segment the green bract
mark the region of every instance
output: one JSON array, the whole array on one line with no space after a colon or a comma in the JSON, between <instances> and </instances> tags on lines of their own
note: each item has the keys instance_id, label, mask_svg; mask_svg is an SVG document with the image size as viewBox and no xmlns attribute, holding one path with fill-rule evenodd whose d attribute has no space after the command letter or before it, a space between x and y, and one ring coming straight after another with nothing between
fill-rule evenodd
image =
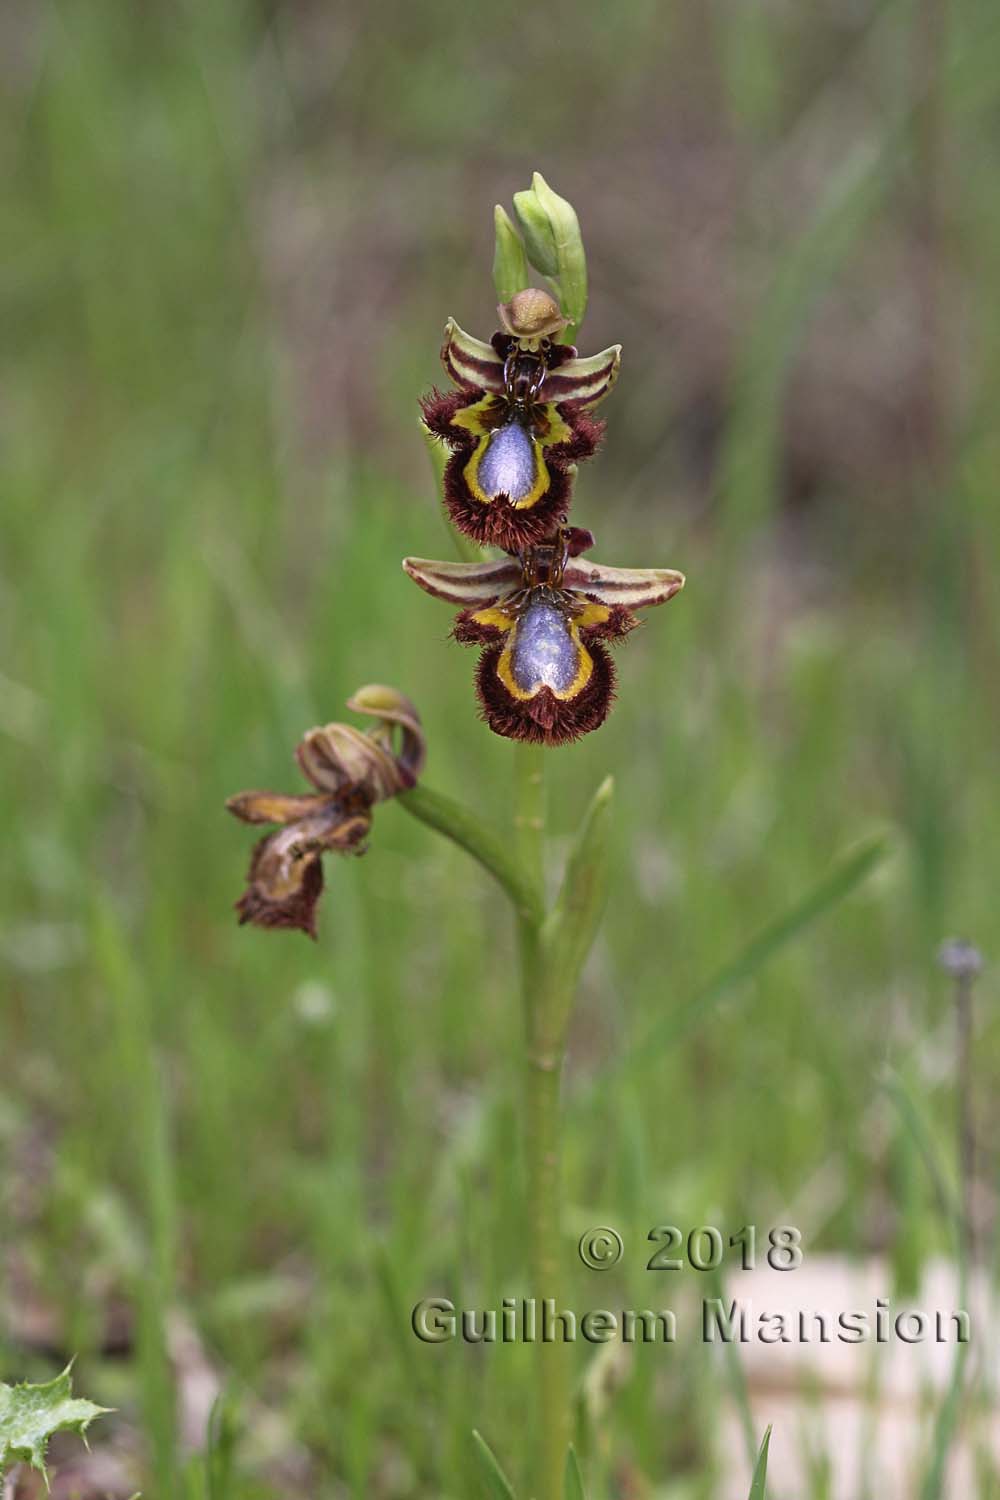
<instances>
[{"instance_id":1,"label":"green bract","mask_svg":"<svg viewBox=\"0 0 1000 1500\"><path fill-rule=\"evenodd\" d=\"M497 204L494 211L495 229L495 248L493 268L494 281L498 296L502 302L507 302L529 285L528 264L524 246L511 219L501 205Z\"/></svg>"}]
</instances>

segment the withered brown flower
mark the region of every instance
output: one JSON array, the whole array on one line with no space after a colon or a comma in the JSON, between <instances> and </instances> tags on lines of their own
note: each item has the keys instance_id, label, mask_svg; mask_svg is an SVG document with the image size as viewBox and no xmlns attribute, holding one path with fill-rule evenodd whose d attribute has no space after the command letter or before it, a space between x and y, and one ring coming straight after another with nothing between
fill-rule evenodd
<instances>
[{"instance_id":1,"label":"withered brown flower","mask_svg":"<svg viewBox=\"0 0 1000 1500\"><path fill-rule=\"evenodd\" d=\"M316 789L316 793L289 795L267 791L247 791L230 798L225 805L238 819L253 824L280 824L280 828L257 843L251 857L247 888L236 904L241 924L297 928L316 938L315 911L323 886L322 854L330 852L363 854L375 804L415 786L423 766L426 747L418 712L408 697L389 687L368 684L347 700L348 709L375 717L377 725L364 732L349 724L333 723L307 731L295 752L301 770Z\"/></svg>"}]
</instances>

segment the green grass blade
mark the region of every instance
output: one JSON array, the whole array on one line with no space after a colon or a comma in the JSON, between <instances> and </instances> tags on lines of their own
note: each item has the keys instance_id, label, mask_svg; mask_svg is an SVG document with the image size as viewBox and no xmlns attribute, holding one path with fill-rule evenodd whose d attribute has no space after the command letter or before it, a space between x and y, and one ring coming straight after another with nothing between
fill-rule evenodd
<instances>
[{"instance_id":1,"label":"green grass blade","mask_svg":"<svg viewBox=\"0 0 1000 1500\"><path fill-rule=\"evenodd\" d=\"M765 1433L761 1444L753 1474L748 1500L764 1500L766 1489L766 1481L769 1443L772 1430L770 1424Z\"/></svg>"},{"instance_id":2,"label":"green grass blade","mask_svg":"<svg viewBox=\"0 0 1000 1500\"><path fill-rule=\"evenodd\" d=\"M567 861L564 878L557 899L543 931L547 967L552 977L553 1003L548 1023L554 1040L562 1037L578 979L594 940L606 900L608 859L607 854L614 780L609 776L599 786L588 808Z\"/></svg>"},{"instance_id":3,"label":"green grass blade","mask_svg":"<svg viewBox=\"0 0 1000 1500\"><path fill-rule=\"evenodd\" d=\"M965 1366L969 1348L969 1344L957 1344L949 1388L937 1414L927 1471L920 1491L920 1500L941 1500L945 1493L945 1477L948 1456L957 1431L964 1403Z\"/></svg>"},{"instance_id":4,"label":"green grass blade","mask_svg":"<svg viewBox=\"0 0 1000 1500\"><path fill-rule=\"evenodd\" d=\"M903 1077L888 1066L882 1073L881 1082L906 1130L910 1135L922 1159L941 1210L955 1239L956 1258L960 1263L962 1258L961 1215L956 1191L941 1160L933 1134Z\"/></svg>"},{"instance_id":5,"label":"green grass blade","mask_svg":"<svg viewBox=\"0 0 1000 1500\"><path fill-rule=\"evenodd\" d=\"M488 1493L496 1500L516 1500L515 1492L499 1463L488 1444L478 1431L474 1429L472 1435L481 1471L486 1482Z\"/></svg>"},{"instance_id":6,"label":"green grass blade","mask_svg":"<svg viewBox=\"0 0 1000 1500\"><path fill-rule=\"evenodd\" d=\"M890 843L884 834L869 839L859 848L836 864L831 872L781 916L769 924L751 940L747 946L683 1004L653 1027L639 1045L631 1048L619 1066L633 1069L647 1065L699 1023L723 997L753 977L780 951L801 936L863 882L888 853Z\"/></svg>"},{"instance_id":7,"label":"green grass blade","mask_svg":"<svg viewBox=\"0 0 1000 1500\"><path fill-rule=\"evenodd\" d=\"M749 1462L752 1466L759 1460L758 1449L747 1381L737 1344L729 1339L724 1344L723 1367L725 1376L739 1419ZM717 1269L710 1273L711 1296L722 1302L725 1295L725 1285L721 1270Z\"/></svg>"},{"instance_id":8,"label":"green grass blade","mask_svg":"<svg viewBox=\"0 0 1000 1500\"><path fill-rule=\"evenodd\" d=\"M205 1456L205 1482L206 1500L231 1500L235 1490L235 1454L239 1431L238 1417L234 1402L228 1393L224 1392L213 1403L209 1419L207 1435L207 1450Z\"/></svg>"},{"instance_id":9,"label":"green grass blade","mask_svg":"<svg viewBox=\"0 0 1000 1500\"><path fill-rule=\"evenodd\" d=\"M567 1451L567 1455L564 1482L564 1500L586 1500L582 1477L577 1456L574 1447L570 1444Z\"/></svg>"},{"instance_id":10,"label":"green grass blade","mask_svg":"<svg viewBox=\"0 0 1000 1500\"><path fill-rule=\"evenodd\" d=\"M911 1136L922 1159L943 1213L954 1237L959 1279L959 1301L963 1306L967 1303L968 1264L961 1209L957 1190L953 1186L941 1161L933 1134L902 1075L887 1069L881 1080L904 1126ZM953 1443L962 1409L965 1381L965 1367L970 1346L959 1343L956 1348L948 1390L937 1412L928 1462L920 1492L921 1500L942 1500L948 1456Z\"/></svg>"}]
</instances>

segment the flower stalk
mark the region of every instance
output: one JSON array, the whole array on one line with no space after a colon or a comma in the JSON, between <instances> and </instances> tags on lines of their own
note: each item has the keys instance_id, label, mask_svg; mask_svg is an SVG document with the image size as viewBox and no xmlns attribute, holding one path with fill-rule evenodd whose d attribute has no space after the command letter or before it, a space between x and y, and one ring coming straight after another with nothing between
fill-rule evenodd
<instances>
[{"instance_id":1,"label":"flower stalk","mask_svg":"<svg viewBox=\"0 0 1000 1500\"><path fill-rule=\"evenodd\" d=\"M563 1057L562 1047L553 1046L545 1005L550 984L543 921L521 920L518 927L524 1035L524 1145L531 1296L560 1298L561 1205L562 1201L559 1095ZM541 1497L558 1496L570 1430L569 1375L565 1345L540 1343L536 1350L537 1409L539 1417L538 1483ZM515 821L518 846L523 867L541 896L544 911L546 790L544 745L527 742L515 744Z\"/></svg>"},{"instance_id":2,"label":"flower stalk","mask_svg":"<svg viewBox=\"0 0 1000 1500\"><path fill-rule=\"evenodd\" d=\"M599 728L613 705L616 677L609 649L640 624L637 612L669 601L684 585L683 575L670 568L617 568L583 558L595 541L589 530L568 523L578 464L596 454L604 429L593 410L614 388L620 365L620 345L583 357L574 344L588 302L586 261L576 213L536 172L530 189L514 196L519 228L498 205L494 267L498 326L488 343L470 335L449 317L440 357L453 389L429 392L421 402L424 431L461 562L405 558L404 571L427 593L456 607L454 639L480 648L475 681L483 719L493 732L514 742L513 837L503 837L470 808L421 782L426 746L419 713L396 689L368 685L347 706L376 720L367 730L335 722L307 732L295 755L312 792L244 791L228 801L229 811L246 823L278 825L255 845L238 913L242 922L299 929L314 937L326 855L364 852L377 805L390 799L475 858L506 892L517 922L523 1026L523 1134L530 1294L560 1302L563 1273L560 1089L569 1023L581 973L604 910L613 779L602 781L577 832L554 902L546 900L546 769L549 752ZM537 1435L530 1493L538 1500L563 1500L565 1475L577 1473L572 1449L570 1348L559 1342L538 1342L535 1350ZM549 289L529 285L529 266L549 282Z\"/></svg>"}]
</instances>

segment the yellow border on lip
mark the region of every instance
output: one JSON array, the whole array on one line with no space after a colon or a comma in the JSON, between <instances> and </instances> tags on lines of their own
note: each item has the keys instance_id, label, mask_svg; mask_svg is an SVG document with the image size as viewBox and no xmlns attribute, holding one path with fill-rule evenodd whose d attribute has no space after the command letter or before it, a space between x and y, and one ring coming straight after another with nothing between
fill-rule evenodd
<instances>
[{"instance_id":1,"label":"yellow border on lip","mask_svg":"<svg viewBox=\"0 0 1000 1500\"><path fill-rule=\"evenodd\" d=\"M489 394L480 401L458 411L451 420L451 425L464 429L479 437L479 441L463 470L463 477L474 499L482 505L492 504L497 497L487 495L480 486L478 476L481 461L494 434L499 428L495 426L487 426L482 419L490 408L495 408L498 397ZM534 483L525 495L510 503L515 510L532 508L544 497L550 486L550 476L544 457L544 449L569 440L572 435L571 427L559 416L555 404L542 407L547 427L545 440L529 435L535 468Z\"/></svg>"},{"instance_id":2,"label":"yellow border on lip","mask_svg":"<svg viewBox=\"0 0 1000 1500\"><path fill-rule=\"evenodd\" d=\"M610 607L587 599L579 613L574 616L573 623L577 629L589 628L606 623L612 613Z\"/></svg>"},{"instance_id":3,"label":"yellow border on lip","mask_svg":"<svg viewBox=\"0 0 1000 1500\"><path fill-rule=\"evenodd\" d=\"M590 680L593 670L593 658L582 643L575 620L566 620L567 630L576 652L578 665L575 677L567 689L561 691L551 687L548 688L558 700L568 702L578 696ZM511 668L512 655L516 640L517 621L497 663L497 676L507 692L517 701L529 701L549 685L542 684L530 691L523 690L515 681Z\"/></svg>"},{"instance_id":4,"label":"yellow border on lip","mask_svg":"<svg viewBox=\"0 0 1000 1500\"><path fill-rule=\"evenodd\" d=\"M541 453L541 446L537 439L529 439L532 445L535 474L534 482L526 494L518 499L509 502L514 510L528 509L537 504L548 491L550 483L548 470ZM479 466L493 435L492 431L481 438L463 471L463 477L474 499L485 505L492 504L500 496L489 496L481 488L478 481Z\"/></svg>"},{"instance_id":5,"label":"yellow border on lip","mask_svg":"<svg viewBox=\"0 0 1000 1500\"><path fill-rule=\"evenodd\" d=\"M488 606L473 613L469 616L471 622L487 627L493 627L505 632L510 631L516 623L515 618L497 606Z\"/></svg>"},{"instance_id":6,"label":"yellow border on lip","mask_svg":"<svg viewBox=\"0 0 1000 1500\"><path fill-rule=\"evenodd\" d=\"M566 619L567 630L577 655L578 669L572 682L566 690L549 689L560 701L570 701L584 690L593 672L593 659L580 637L580 630L605 623L611 615L610 607L588 600L576 616ZM496 670L499 680L511 697L518 701L529 701L547 685L543 684L532 691L523 690L514 679L511 663L519 620L498 606L489 606L475 612L469 617L472 622L483 626L495 628L510 636L498 660Z\"/></svg>"}]
</instances>

